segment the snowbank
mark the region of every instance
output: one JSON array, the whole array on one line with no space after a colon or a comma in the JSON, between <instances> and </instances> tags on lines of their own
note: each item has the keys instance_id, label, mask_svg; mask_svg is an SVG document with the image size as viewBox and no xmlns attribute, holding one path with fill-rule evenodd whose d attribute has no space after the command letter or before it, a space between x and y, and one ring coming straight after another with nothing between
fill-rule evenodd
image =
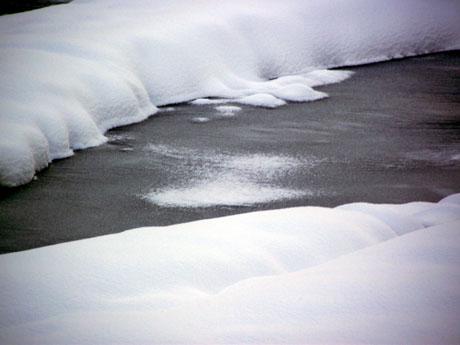
<instances>
[{"instance_id":1,"label":"snowbank","mask_svg":"<svg viewBox=\"0 0 460 345\"><path fill-rule=\"evenodd\" d=\"M201 344L236 343L389 343L393 344L456 343L460 336L460 193L437 203L413 203L398 205L349 204L337 208L303 207L245 214L165 227L141 228L117 234L0 256L0 344L134 344L197 343Z\"/></svg>"},{"instance_id":2,"label":"snowbank","mask_svg":"<svg viewBox=\"0 0 460 345\"><path fill-rule=\"evenodd\" d=\"M232 99L239 103L268 107L280 106L287 101L309 101L327 97L325 93L314 90L314 86L341 81L350 75L344 71L328 71L323 68L366 63L430 52L459 48L460 31L458 17L460 4L453 0L389 0L380 2L364 0L334 0L242 1L156 1L76 0L68 4L0 18L0 184L14 186L30 181L36 171L46 166L51 160L72 155L73 150L101 144L105 141L104 132L110 128L142 120L155 113L158 106L206 97Z\"/></svg>"}]
</instances>

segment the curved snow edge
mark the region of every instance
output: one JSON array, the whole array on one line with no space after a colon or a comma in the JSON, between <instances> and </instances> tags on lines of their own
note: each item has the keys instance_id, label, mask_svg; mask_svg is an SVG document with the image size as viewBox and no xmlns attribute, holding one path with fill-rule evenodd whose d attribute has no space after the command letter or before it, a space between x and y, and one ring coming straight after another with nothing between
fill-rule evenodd
<instances>
[{"instance_id":1,"label":"curved snow edge","mask_svg":"<svg viewBox=\"0 0 460 345\"><path fill-rule=\"evenodd\" d=\"M290 102L303 102L325 98L327 94L314 90L315 86L341 81L349 76L348 72L317 69L382 61L401 57L460 48L460 25L456 14L460 12L460 3L448 0L390 0L380 3L363 0L334 1L266 0L263 5L257 1L203 1L195 3L179 0L170 1L167 6L157 1L134 0L127 3L111 0L75 1L71 3L1 18L0 71L0 185L15 186L29 182L36 172L53 160L71 155L72 151L105 143L104 132L110 128L140 121L156 112L156 106L184 102L203 97L231 99L237 103L271 108Z\"/></svg>"},{"instance_id":2,"label":"curved snow edge","mask_svg":"<svg viewBox=\"0 0 460 345\"><path fill-rule=\"evenodd\" d=\"M0 342L11 344L62 344L71 339L77 344L236 343L275 343L281 340L291 343L303 343L302 338L317 343L336 343L345 339L350 343L420 343L420 336L430 340L440 336L458 336L458 327L451 327L458 319L458 293L455 288L460 280L460 194L454 194L437 203L415 202L400 205L386 204L352 203L335 208L305 207L256 212L163 227L140 228L113 235L77 241L0 256Z\"/></svg>"}]
</instances>

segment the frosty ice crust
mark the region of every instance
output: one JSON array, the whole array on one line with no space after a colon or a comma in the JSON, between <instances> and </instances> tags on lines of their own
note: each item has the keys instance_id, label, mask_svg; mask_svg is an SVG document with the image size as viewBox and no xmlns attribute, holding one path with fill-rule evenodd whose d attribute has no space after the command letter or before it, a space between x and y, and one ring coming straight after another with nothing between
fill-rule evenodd
<instances>
[{"instance_id":1,"label":"frosty ice crust","mask_svg":"<svg viewBox=\"0 0 460 345\"><path fill-rule=\"evenodd\" d=\"M76 0L69 4L6 16L0 18L0 185L14 186L29 182L35 173L54 159L71 156L73 151L101 144L106 140L104 133L110 128L143 120L157 111L157 106L203 98L230 98L244 104L268 107L280 106L287 101L308 101L323 98L326 94L313 90L314 86L341 81L349 75L344 71L323 71L324 68L373 62L399 57L459 48L460 33L458 17L460 6L459 1L437 0L340 1L304 0L270 1L206 1L194 2L177 0L169 2L137 0L126 2L105 0L83 1Z\"/></svg>"}]
</instances>

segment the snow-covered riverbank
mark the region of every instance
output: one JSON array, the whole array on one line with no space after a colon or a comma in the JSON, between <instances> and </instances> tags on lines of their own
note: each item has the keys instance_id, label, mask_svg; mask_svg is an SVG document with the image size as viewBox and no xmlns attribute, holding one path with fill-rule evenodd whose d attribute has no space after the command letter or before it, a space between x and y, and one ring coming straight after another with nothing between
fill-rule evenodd
<instances>
[{"instance_id":1,"label":"snow-covered riverbank","mask_svg":"<svg viewBox=\"0 0 460 345\"><path fill-rule=\"evenodd\" d=\"M346 1L266 1L262 3L258 1L198 2L179 1L168 2L138 0L127 3L106 0L76 1L68 4L0 18L0 84L1 92L0 125L3 133L0 139L0 184L12 186L26 183L53 159L70 156L74 150L105 143L104 132L109 128L142 120L156 112L156 106L204 97L233 98L245 104L272 106L287 101L308 101L326 97L324 93L316 91L312 87L342 80L349 75L345 72L323 71L324 68L381 61L399 57L460 48L459 2L447 0L392 0L379 3L360 0Z\"/></svg>"},{"instance_id":2,"label":"snow-covered riverbank","mask_svg":"<svg viewBox=\"0 0 460 345\"><path fill-rule=\"evenodd\" d=\"M198 106L190 105L167 107L155 117L134 125L116 129L107 133L109 143L80 152L71 159L60 160L38 175L38 179L23 187L14 189L0 188L0 253L23 250L63 242L108 234L143 226L162 226L252 211L310 205L332 207L357 200L378 203L404 203L413 200L436 201L445 196L457 192L460 179L460 140L456 126L460 96L457 92L460 75L460 52L450 52L350 68L356 73L349 80L320 88L331 96L327 101L291 104L271 110L240 105L241 110L229 116L216 109L219 105ZM168 196L173 197L167 205L154 202ZM205 117L208 122L196 123L196 117ZM202 198L191 192L199 187Z\"/></svg>"},{"instance_id":3,"label":"snow-covered riverbank","mask_svg":"<svg viewBox=\"0 0 460 345\"><path fill-rule=\"evenodd\" d=\"M334 208L304 207L252 213L164 227L136 229L119 234L68 243L0 256L0 342L6 344L127 344L310 343L390 343L395 344L454 343L459 339L460 281L460 193L435 203L417 202L402 205L350 204Z\"/></svg>"}]
</instances>

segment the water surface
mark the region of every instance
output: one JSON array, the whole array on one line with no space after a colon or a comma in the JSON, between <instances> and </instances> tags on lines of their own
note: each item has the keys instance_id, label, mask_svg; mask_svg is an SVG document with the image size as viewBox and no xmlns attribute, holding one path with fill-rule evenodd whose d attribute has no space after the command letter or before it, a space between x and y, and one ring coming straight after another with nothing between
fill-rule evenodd
<instances>
[{"instance_id":1,"label":"water surface","mask_svg":"<svg viewBox=\"0 0 460 345\"><path fill-rule=\"evenodd\" d=\"M258 210L307 205L334 206L353 201L399 203L417 200L436 201L442 197L460 190L460 51L351 68L356 74L348 81L320 88L330 94L330 98L312 103L291 104L274 110L241 106L241 110L189 105L174 105L145 122L109 131L109 144L79 152L72 158L55 162L28 185L13 189L0 189L0 252L15 251L67 241L113 233L136 227L150 225L164 225Z\"/></svg>"}]
</instances>

